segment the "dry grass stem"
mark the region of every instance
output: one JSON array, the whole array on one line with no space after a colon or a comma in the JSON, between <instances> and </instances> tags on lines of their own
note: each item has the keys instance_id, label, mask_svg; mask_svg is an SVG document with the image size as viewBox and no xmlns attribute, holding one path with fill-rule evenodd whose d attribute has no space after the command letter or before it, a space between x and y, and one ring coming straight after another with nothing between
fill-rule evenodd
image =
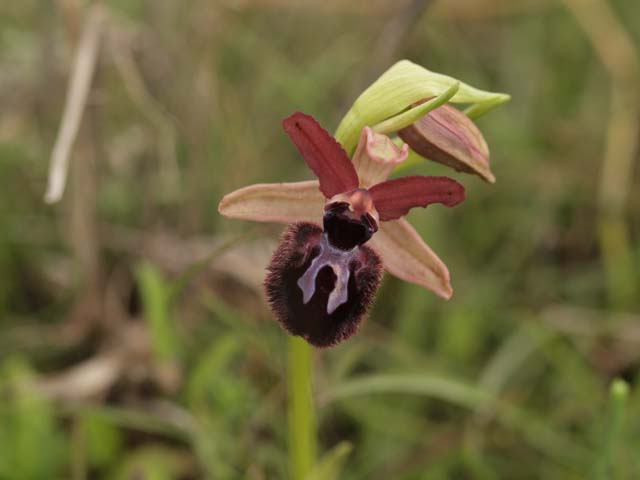
<instances>
[{"instance_id":1,"label":"dry grass stem","mask_svg":"<svg viewBox=\"0 0 640 480\"><path fill-rule=\"evenodd\" d=\"M640 98L637 87L640 82L640 61L633 40L618 19L610 5L605 0L563 0L587 35L597 55L611 79L611 109L608 122L599 189L598 202L599 216L598 221L600 246L603 259L610 299L613 305L623 308L632 304L637 294L638 277L634 268L630 246L630 234L625 215L626 205L632 184L635 155L638 150L638 133L640 129Z\"/></svg>"},{"instance_id":2,"label":"dry grass stem","mask_svg":"<svg viewBox=\"0 0 640 480\"><path fill-rule=\"evenodd\" d=\"M49 176L44 200L50 204L58 202L62 197L65 189L68 173L71 150L77 137L85 108L99 52L100 40L103 32L105 12L101 6L94 6L89 9L77 50L72 73L70 78L63 116L56 140L51 154Z\"/></svg>"}]
</instances>

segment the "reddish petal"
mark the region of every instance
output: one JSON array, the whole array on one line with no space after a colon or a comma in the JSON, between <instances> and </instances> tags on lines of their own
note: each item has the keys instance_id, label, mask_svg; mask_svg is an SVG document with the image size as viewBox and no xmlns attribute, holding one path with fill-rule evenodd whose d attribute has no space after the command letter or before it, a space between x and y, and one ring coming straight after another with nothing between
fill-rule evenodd
<instances>
[{"instance_id":1,"label":"reddish petal","mask_svg":"<svg viewBox=\"0 0 640 480\"><path fill-rule=\"evenodd\" d=\"M297 112L282 121L284 129L298 149L307 164L320 181L320 189L326 198L330 198L337 194L352 190L358 187L359 183L356 171L348 156L342 147L313 117L300 112Z\"/></svg>"},{"instance_id":2,"label":"reddish petal","mask_svg":"<svg viewBox=\"0 0 640 480\"><path fill-rule=\"evenodd\" d=\"M424 207L433 203L440 203L450 207L454 206L463 201L465 197L465 191L463 186L454 180L447 177L423 176L407 176L374 185L369 191L381 221L386 221L399 218L406 214L411 208L419 206Z\"/></svg>"}]
</instances>

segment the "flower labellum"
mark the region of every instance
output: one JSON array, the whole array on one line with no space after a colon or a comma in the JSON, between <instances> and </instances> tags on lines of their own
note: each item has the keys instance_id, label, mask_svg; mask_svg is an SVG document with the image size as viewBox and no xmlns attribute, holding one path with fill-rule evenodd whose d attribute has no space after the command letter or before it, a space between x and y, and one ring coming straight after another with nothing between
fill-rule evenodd
<instances>
[{"instance_id":1,"label":"flower labellum","mask_svg":"<svg viewBox=\"0 0 640 480\"><path fill-rule=\"evenodd\" d=\"M377 253L365 246L359 246L346 251L332 245L327 234L318 226L310 223L296 223L289 226L285 232L268 268L268 273L265 284L268 299L273 313L285 329L294 335L301 336L314 346L328 347L348 338L356 332L362 318L367 311L379 286L382 275L382 265Z\"/></svg>"},{"instance_id":2,"label":"flower labellum","mask_svg":"<svg viewBox=\"0 0 640 480\"><path fill-rule=\"evenodd\" d=\"M451 167L458 171L475 174L479 176L489 183L495 183L495 177L489 167L489 150L482 134L472 120L459 110L452 106L445 104L430 112L422 118L411 125L398 131L398 135L417 153L426 158ZM428 101L425 99L418 103Z\"/></svg>"}]
</instances>

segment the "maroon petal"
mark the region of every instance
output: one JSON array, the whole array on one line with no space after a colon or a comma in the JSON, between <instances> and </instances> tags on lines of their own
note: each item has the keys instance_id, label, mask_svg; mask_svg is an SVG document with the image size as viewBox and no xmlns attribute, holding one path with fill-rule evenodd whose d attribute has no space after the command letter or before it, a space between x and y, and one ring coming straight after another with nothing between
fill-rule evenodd
<instances>
[{"instance_id":1,"label":"maroon petal","mask_svg":"<svg viewBox=\"0 0 640 480\"><path fill-rule=\"evenodd\" d=\"M450 207L454 206L463 201L465 197L464 187L456 181L447 177L423 176L407 176L374 185L369 191L381 221L386 221L399 218L406 214L411 208L419 206L424 207L433 203L440 203Z\"/></svg>"},{"instance_id":2,"label":"maroon petal","mask_svg":"<svg viewBox=\"0 0 640 480\"><path fill-rule=\"evenodd\" d=\"M320 181L320 190L326 198L330 198L337 194L352 190L358 187L359 183L356 171L347 154L340 144L325 130L321 126L313 117L300 112L297 112L282 121L284 129L298 149L307 164Z\"/></svg>"}]
</instances>

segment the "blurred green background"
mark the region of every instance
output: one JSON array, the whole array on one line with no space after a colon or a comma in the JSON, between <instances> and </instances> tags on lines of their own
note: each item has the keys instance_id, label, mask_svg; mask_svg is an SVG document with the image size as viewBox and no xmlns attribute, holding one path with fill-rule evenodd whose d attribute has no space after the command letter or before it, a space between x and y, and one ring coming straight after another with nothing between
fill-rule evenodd
<instances>
[{"instance_id":1,"label":"blurred green background","mask_svg":"<svg viewBox=\"0 0 640 480\"><path fill-rule=\"evenodd\" d=\"M323 0L105 0L102 28L97 32L98 62L78 136L71 151L69 180L61 203L44 203L50 155L60 126L69 79L85 20L95 5L81 0L4 0L0 8L0 479L283 479L287 476L286 336L268 314L261 288L264 266L283 227L228 220L218 216L216 205L224 193L251 183L309 179L311 175L281 130L280 119L299 109L334 129L358 93L396 60L405 58L483 89L510 93L514 99L477 122L491 147L495 186L427 161L411 170L417 174L449 174L467 186L467 201L454 210L435 207L411 213L410 220L450 268L455 294L450 302L387 275L370 317L356 338L314 356L319 449L344 463L338 475L338 461L315 478L366 479L640 479L640 206L637 145L640 104L640 3L633 0L510 1L506 0L409 1ZM609 394L614 377L629 382L629 398Z\"/></svg>"}]
</instances>

